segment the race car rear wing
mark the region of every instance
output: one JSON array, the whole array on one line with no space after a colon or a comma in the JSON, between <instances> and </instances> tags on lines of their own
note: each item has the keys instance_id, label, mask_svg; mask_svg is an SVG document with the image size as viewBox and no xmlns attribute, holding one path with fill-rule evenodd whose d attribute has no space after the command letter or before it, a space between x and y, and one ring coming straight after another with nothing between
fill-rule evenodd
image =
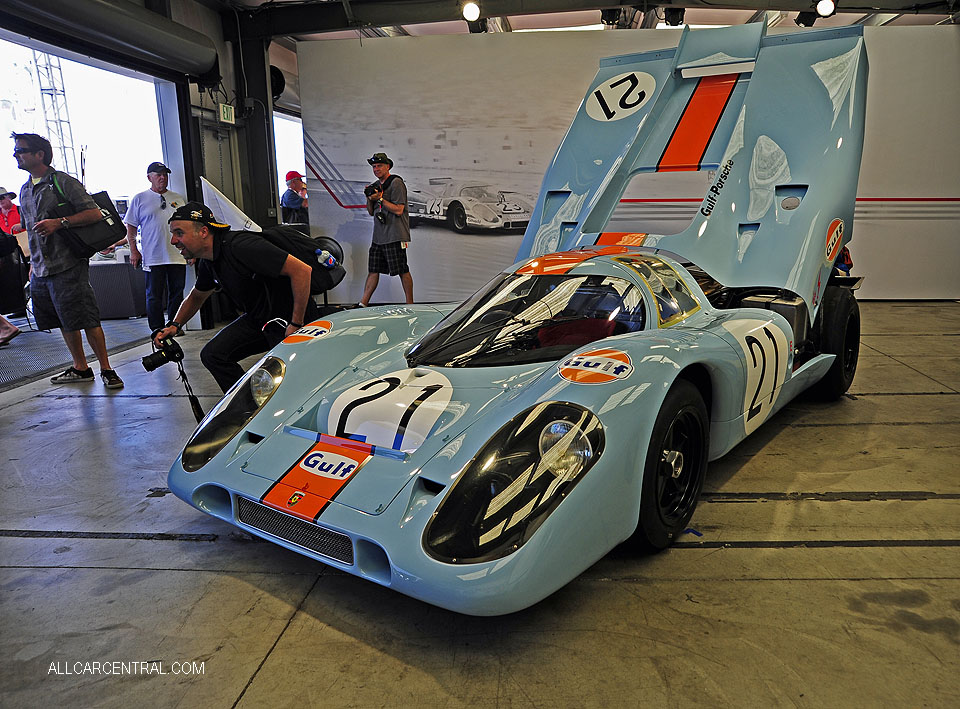
<instances>
[{"instance_id":1,"label":"race car rear wing","mask_svg":"<svg viewBox=\"0 0 960 709\"><path fill-rule=\"evenodd\" d=\"M867 64L861 26L767 36L765 23L692 31L685 27L677 48L605 58L544 177L538 200L518 254L519 259L596 243L631 179L639 173L703 171L712 176L695 218L686 230L670 236L647 235L642 245L668 249L697 264L725 286L760 286L787 289L803 298L813 319L837 254L850 239L863 138Z\"/></svg>"}]
</instances>

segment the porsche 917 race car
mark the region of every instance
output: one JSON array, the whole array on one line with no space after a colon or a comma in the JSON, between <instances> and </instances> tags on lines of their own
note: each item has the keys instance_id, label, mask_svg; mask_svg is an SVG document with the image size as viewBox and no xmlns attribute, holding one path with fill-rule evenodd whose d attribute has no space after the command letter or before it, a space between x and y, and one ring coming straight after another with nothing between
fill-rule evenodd
<instances>
[{"instance_id":1,"label":"porsche 917 race car","mask_svg":"<svg viewBox=\"0 0 960 709\"><path fill-rule=\"evenodd\" d=\"M408 190L408 208L412 226L424 220L444 223L460 234L472 229L522 229L528 226L532 208L530 198L519 193L500 190L491 185L472 182L456 181L449 178L433 178L429 182L433 190Z\"/></svg>"},{"instance_id":2,"label":"porsche 917 race car","mask_svg":"<svg viewBox=\"0 0 960 709\"><path fill-rule=\"evenodd\" d=\"M353 574L445 608L474 615L504 614L527 607L557 590L626 539L659 551L688 530L709 461L726 453L805 389L830 400L846 392L857 370L860 319L851 279L837 276L833 261L849 238L862 142L867 65L860 27L765 38L763 23L719 30L684 31L679 48L605 60L548 172L517 261L462 304L364 308L335 313L288 336L233 387L199 425L170 471L169 488L192 506L263 538ZM671 236L609 233L591 228L605 223L631 174L652 169L710 169L713 180L689 229Z\"/></svg>"}]
</instances>

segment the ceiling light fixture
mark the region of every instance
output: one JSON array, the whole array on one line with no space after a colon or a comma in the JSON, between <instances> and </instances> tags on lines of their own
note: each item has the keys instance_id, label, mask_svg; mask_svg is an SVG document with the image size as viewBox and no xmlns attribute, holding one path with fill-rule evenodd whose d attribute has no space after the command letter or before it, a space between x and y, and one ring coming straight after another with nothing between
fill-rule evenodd
<instances>
[{"instance_id":1,"label":"ceiling light fixture","mask_svg":"<svg viewBox=\"0 0 960 709\"><path fill-rule=\"evenodd\" d=\"M480 8L478 2L468 1L463 4L461 9L463 18L469 22L474 22L479 19L480 13Z\"/></svg>"},{"instance_id":2,"label":"ceiling light fixture","mask_svg":"<svg viewBox=\"0 0 960 709\"><path fill-rule=\"evenodd\" d=\"M834 0L819 0L816 5L816 12L821 17L828 17L834 14L836 8Z\"/></svg>"}]
</instances>

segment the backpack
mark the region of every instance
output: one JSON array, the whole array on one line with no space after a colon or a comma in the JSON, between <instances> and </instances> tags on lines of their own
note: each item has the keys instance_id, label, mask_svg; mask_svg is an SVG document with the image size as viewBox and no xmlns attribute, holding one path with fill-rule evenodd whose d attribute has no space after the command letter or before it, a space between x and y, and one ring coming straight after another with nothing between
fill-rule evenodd
<instances>
[{"instance_id":1,"label":"backpack","mask_svg":"<svg viewBox=\"0 0 960 709\"><path fill-rule=\"evenodd\" d=\"M346 273L342 264L343 253L339 243L328 237L311 237L305 235L293 226L285 225L277 225L264 228L260 234L275 246L307 264L312 268L310 295L319 294L331 289L342 281ZM335 264L329 267L320 263L317 252L326 250L335 258Z\"/></svg>"}]
</instances>

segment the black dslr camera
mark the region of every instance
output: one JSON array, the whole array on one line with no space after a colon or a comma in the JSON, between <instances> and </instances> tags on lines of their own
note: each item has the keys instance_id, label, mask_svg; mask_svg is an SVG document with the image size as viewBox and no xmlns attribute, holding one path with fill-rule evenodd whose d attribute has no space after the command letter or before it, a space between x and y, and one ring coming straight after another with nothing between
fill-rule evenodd
<instances>
[{"instance_id":1,"label":"black dslr camera","mask_svg":"<svg viewBox=\"0 0 960 709\"><path fill-rule=\"evenodd\" d=\"M382 191L382 184L378 181L368 185L364 188L364 192L367 197ZM379 223L384 224L386 223L386 218L382 209L382 205L378 205L373 216Z\"/></svg>"},{"instance_id":2,"label":"black dslr camera","mask_svg":"<svg viewBox=\"0 0 960 709\"><path fill-rule=\"evenodd\" d=\"M181 362L184 357L184 352L178 343L172 337L168 337L161 340L158 348L152 353L142 358L141 361L143 366L146 371L150 372L169 362ZM151 338L155 337L158 330L152 334Z\"/></svg>"}]
</instances>

